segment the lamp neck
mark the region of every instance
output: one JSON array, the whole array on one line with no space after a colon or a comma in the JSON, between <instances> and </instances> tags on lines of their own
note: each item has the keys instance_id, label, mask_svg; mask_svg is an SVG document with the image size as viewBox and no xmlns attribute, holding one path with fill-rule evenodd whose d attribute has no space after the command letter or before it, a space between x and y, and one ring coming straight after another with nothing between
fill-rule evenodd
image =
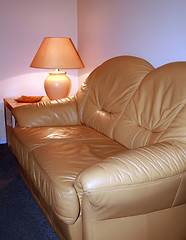
<instances>
[{"instance_id":1,"label":"lamp neck","mask_svg":"<svg viewBox=\"0 0 186 240\"><path fill-rule=\"evenodd\" d=\"M54 69L56 70L52 73L60 74L64 73L62 74L66 73L65 74L67 73L59 69Z\"/></svg>"},{"instance_id":2,"label":"lamp neck","mask_svg":"<svg viewBox=\"0 0 186 240\"><path fill-rule=\"evenodd\" d=\"M56 71L50 72L49 71L49 75L66 75L66 72L62 71L59 71L59 69L54 70Z\"/></svg>"}]
</instances>

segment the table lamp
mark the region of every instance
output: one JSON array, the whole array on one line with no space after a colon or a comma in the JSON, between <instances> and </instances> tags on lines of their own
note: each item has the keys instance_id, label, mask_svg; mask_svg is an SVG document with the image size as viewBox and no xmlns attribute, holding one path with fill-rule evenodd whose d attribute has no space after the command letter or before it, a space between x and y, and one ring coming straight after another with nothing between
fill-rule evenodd
<instances>
[{"instance_id":1,"label":"table lamp","mask_svg":"<svg viewBox=\"0 0 186 240\"><path fill-rule=\"evenodd\" d=\"M43 41L34 58L30 66L31 67L35 68L54 69L57 71L49 72L49 76L45 79L44 84L45 91L48 97L52 100L64 98L68 96L70 92L71 88L71 81L64 71L59 70L63 68L68 69L76 69L83 68L84 65L71 39L69 38L56 38L46 37Z\"/></svg>"}]
</instances>

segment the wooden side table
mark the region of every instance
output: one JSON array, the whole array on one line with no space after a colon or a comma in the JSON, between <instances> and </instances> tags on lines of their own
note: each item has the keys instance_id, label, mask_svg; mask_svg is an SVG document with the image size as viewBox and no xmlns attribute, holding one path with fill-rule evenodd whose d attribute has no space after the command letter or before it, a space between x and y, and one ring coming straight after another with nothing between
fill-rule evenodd
<instances>
[{"instance_id":1,"label":"wooden side table","mask_svg":"<svg viewBox=\"0 0 186 240\"><path fill-rule=\"evenodd\" d=\"M17 107L30 104L34 104L32 103L19 103L14 100L16 98L5 98L4 101L4 109L5 123L6 131L6 135L8 146L10 146L10 139L12 130L15 125L15 120L12 114L11 115L11 110ZM40 102L45 102L50 101L48 97L44 96Z\"/></svg>"}]
</instances>

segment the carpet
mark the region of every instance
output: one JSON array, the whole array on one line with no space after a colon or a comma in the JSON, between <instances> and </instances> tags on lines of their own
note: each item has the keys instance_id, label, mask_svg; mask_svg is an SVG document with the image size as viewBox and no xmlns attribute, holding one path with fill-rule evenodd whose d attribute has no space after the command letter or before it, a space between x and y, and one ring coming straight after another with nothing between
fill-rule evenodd
<instances>
[{"instance_id":1,"label":"carpet","mask_svg":"<svg viewBox=\"0 0 186 240\"><path fill-rule=\"evenodd\" d=\"M59 239L51 227L47 220L34 200L26 186L22 180L19 171L17 161L15 157L12 153L10 147L7 146L7 144L0 144L0 240L59 240Z\"/></svg>"}]
</instances>

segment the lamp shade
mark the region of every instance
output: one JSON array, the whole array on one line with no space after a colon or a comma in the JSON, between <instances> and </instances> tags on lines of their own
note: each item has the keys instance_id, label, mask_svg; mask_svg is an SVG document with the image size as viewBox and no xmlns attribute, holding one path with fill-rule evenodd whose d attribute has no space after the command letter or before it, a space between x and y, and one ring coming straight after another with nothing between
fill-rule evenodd
<instances>
[{"instance_id":1,"label":"lamp shade","mask_svg":"<svg viewBox=\"0 0 186 240\"><path fill-rule=\"evenodd\" d=\"M31 67L36 68L57 69L65 68L66 69L77 69L85 67L72 41L70 38L58 38L46 37L41 44L30 66Z\"/></svg>"}]
</instances>

